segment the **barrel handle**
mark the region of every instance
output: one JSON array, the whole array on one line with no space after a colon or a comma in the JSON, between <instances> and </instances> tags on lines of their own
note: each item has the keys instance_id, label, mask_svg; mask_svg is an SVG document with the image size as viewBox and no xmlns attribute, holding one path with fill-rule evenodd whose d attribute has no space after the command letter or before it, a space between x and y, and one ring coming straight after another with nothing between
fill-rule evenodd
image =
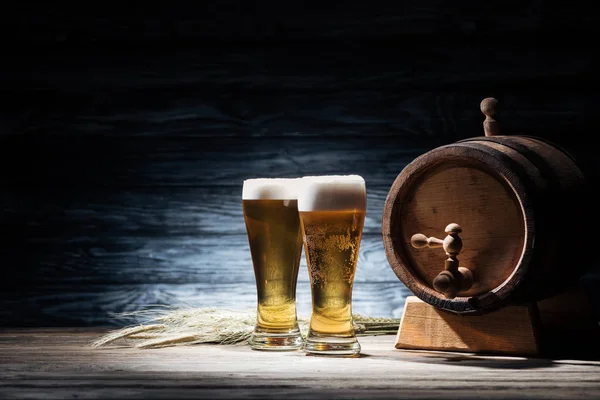
<instances>
[{"instance_id":1,"label":"barrel handle","mask_svg":"<svg viewBox=\"0 0 600 400\"><path fill-rule=\"evenodd\" d=\"M498 122L495 117L497 113L498 102L496 98L491 97L487 97L481 101L480 106L481 111L486 117L483 123L484 131L485 136L495 136L500 135L500 128Z\"/></svg>"},{"instance_id":2,"label":"barrel handle","mask_svg":"<svg viewBox=\"0 0 600 400\"><path fill-rule=\"evenodd\" d=\"M432 281L434 289L441 293L447 298L452 299L460 292L470 289L473 283L473 275L471 271L464 267L459 267L459 260L456 258L462 249L462 240L459 236L463 229L456 223L451 223L444 229L448 236L443 240L433 237L428 237L420 233L414 234L411 238L411 245L416 248L438 248L442 246L448 258L444 261L445 269L436 276Z\"/></svg>"}]
</instances>

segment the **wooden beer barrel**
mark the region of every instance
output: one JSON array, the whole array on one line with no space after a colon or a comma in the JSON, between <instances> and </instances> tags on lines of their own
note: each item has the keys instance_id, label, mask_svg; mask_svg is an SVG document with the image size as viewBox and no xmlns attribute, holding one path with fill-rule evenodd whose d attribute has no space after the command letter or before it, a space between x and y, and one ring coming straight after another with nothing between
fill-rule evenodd
<instances>
[{"instance_id":1,"label":"wooden beer barrel","mask_svg":"<svg viewBox=\"0 0 600 400\"><path fill-rule=\"evenodd\" d=\"M534 137L500 135L494 117L496 100L489 97L482 102L482 110L487 117L484 123L485 136L471 138L436 148L416 158L399 173L388 194L383 213L382 232L387 259L399 279L420 299L438 308L461 314L483 314L507 304L540 300L562 292L579 280L591 262L591 253L583 245L591 236L593 209L590 205L589 185L575 158L555 144Z\"/></svg>"}]
</instances>

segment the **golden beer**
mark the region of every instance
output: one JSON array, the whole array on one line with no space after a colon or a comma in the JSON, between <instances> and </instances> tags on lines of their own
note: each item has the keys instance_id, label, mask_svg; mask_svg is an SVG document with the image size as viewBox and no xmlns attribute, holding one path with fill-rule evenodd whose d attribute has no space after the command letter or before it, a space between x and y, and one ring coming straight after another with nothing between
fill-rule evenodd
<instances>
[{"instance_id":1,"label":"golden beer","mask_svg":"<svg viewBox=\"0 0 600 400\"><path fill-rule=\"evenodd\" d=\"M363 179L357 176L324 176L312 177L313 185L309 182L299 194L299 200L302 204L299 211L312 294L312 311L308 336L304 348L308 353L340 355L358 355L361 349L355 335L352 318L352 292L365 216L366 200L366 193Z\"/></svg>"},{"instance_id":2,"label":"golden beer","mask_svg":"<svg viewBox=\"0 0 600 400\"><path fill-rule=\"evenodd\" d=\"M256 282L257 292L257 320L250 344L253 349L274 350L289 350L302 348L303 341L298 326L296 308L296 286L302 249L302 239L296 197L288 187L295 180L255 180L245 181L245 188L242 203L245 222ZM286 199L278 199L273 197L291 197Z\"/></svg>"}]
</instances>

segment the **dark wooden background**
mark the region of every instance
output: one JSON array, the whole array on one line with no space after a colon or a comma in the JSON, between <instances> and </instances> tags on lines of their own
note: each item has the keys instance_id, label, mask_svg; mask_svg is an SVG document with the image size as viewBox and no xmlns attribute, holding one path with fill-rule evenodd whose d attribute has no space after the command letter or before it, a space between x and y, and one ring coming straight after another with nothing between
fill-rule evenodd
<instances>
[{"instance_id":1,"label":"dark wooden background","mask_svg":"<svg viewBox=\"0 0 600 400\"><path fill-rule=\"evenodd\" d=\"M2 28L0 135L0 265L0 325L7 326L120 324L110 314L160 304L252 308L255 302L254 280L241 209L241 184L245 178L357 173L366 177L368 195L367 219L355 283L354 311L375 316L400 316L407 291L388 266L383 249L380 225L385 197L395 177L411 159L438 145L483 134L479 101L493 95L502 103L498 118L506 133L523 133L552 139L572 150L593 175L597 161L590 150L597 90L596 35L600 29L599 17L590 6L539 1L467 2L434 1L348 4L210 1L184 5L146 3L138 9L108 8L86 3L8 6L0 16ZM297 289L300 314L307 315L311 304L304 258Z\"/></svg>"}]
</instances>

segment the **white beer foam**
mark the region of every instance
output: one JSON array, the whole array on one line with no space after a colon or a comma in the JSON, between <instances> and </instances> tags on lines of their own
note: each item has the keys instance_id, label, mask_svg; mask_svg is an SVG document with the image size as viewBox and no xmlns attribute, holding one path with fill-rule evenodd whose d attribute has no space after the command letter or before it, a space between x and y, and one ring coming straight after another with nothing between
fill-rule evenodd
<instances>
[{"instance_id":1,"label":"white beer foam","mask_svg":"<svg viewBox=\"0 0 600 400\"><path fill-rule=\"evenodd\" d=\"M366 210L366 190L365 181L360 175L323 175L321 176L306 176L302 178L301 186L298 198L298 207L299 211L323 211L346 210Z\"/></svg>"},{"instance_id":2,"label":"white beer foam","mask_svg":"<svg viewBox=\"0 0 600 400\"><path fill-rule=\"evenodd\" d=\"M301 178L252 178L243 181L242 199L247 200L257 200L261 199L280 200L293 200L297 199L298 189Z\"/></svg>"}]
</instances>

